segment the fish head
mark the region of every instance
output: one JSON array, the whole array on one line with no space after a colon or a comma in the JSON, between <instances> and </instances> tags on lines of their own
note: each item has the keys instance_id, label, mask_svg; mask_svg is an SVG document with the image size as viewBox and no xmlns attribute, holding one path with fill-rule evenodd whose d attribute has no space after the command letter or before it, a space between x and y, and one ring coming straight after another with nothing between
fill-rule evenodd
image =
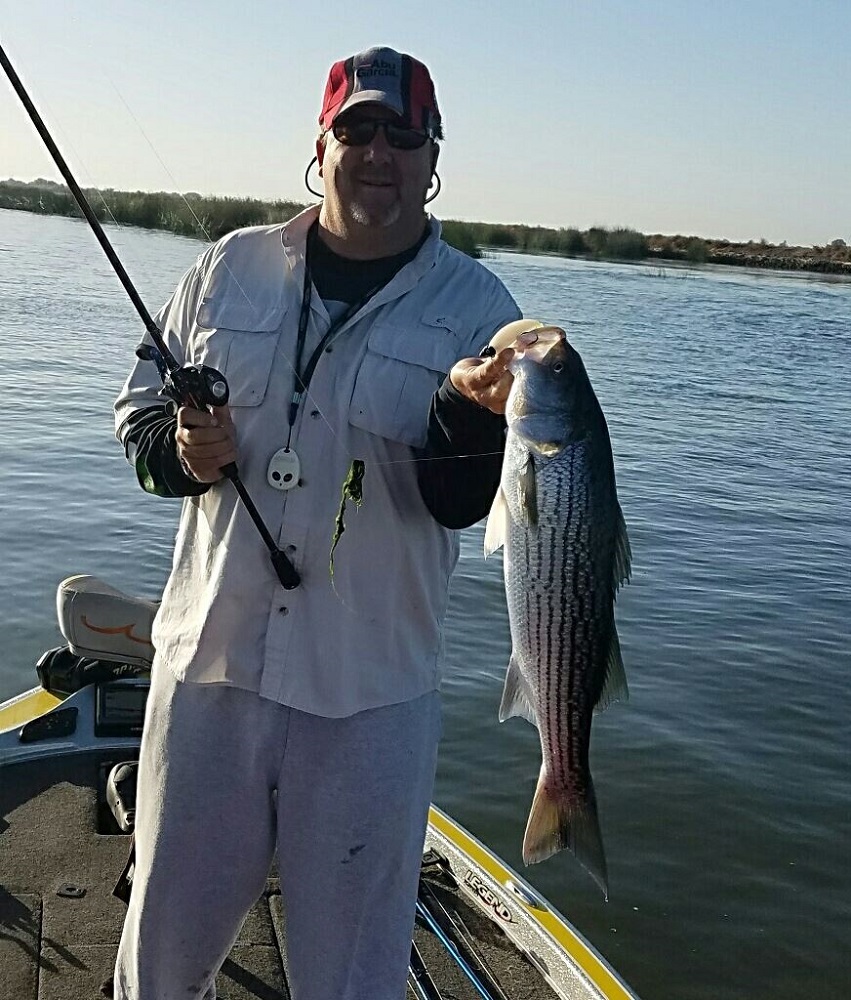
<instances>
[{"instance_id":1,"label":"fish head","mask_svg":"<svg viewBox=\"0 0 851 1000\"><path fill-rule=\"evenodd\" d=\"M554 457L566 447L586 437L597 402L580 355L569 343L563 329L551 326L535 329L538 339L531 345L518 345L509 367L514 379L506 406L506 418L509 427L533 453L543 458Z\"/></svg>"}]
</instances>

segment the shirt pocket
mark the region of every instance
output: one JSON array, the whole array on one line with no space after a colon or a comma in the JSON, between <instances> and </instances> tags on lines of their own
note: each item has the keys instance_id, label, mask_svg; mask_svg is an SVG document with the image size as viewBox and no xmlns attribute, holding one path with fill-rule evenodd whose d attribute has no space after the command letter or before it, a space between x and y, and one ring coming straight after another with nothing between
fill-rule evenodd
<instances>
[{"instance_id":1,"label":"shirt pocket","mask_svg":"<svg viewBox=\"0 0 851 1000\"><path fill-rule=\"evenodd\" d=\"M225 304L216 310L215 319L217 325L210 327L196 327L191 346L191 363L212 366L224 375L229 388L229 406L234 407L250 407L259 405L266 396L273 364L281 334L281 314L274 329L257 329L247 330L228 324L228 311ZM208 321L213 318L208 311L204 318Z\"/></svg>"},{"instance_id":2,"label":"shirt pocket","mask_svg":"<svg viewBox=\"0 0 851 1000\"><path fill-rule=\"evenodd\" d=\"M427 432L427 417L432 396L461 355L461 340L457 333L458 322L442 313L405 328L400 325L381 323L373 327L368 337L367 347L356 377L349 409L349 420L352 425L373 434L419 448L425 447Z\"/></svg>"}]
</instances>

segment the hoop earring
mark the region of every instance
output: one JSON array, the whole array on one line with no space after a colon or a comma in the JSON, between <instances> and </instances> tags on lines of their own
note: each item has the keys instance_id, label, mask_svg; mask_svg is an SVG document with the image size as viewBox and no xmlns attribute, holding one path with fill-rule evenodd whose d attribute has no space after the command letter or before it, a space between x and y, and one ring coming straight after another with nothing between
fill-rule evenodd
<instances>
[{"instance_id":1,"label":"hoop earring","mask_svg":"<svg viewBox=\"0 0 851 1000\"><path fill-rule=\"evenodd\" d=\"M437 172L434 170L433 177L436 182L436 187L433 193L428 196L425 200L424 204L428 204L436 198L440 192L441 188L441 180Z\"/></svg>"},{"instance_id":2,"label":"hoop earring","mask_svg":"<svg viewBox=\"0 0 851 1000\"><path fill-rule=\"evenodd\" d=\"M324 199L324 194L315 190L310 186L309 177L310 171L314 163L318 162L317 158L315 155L309 163L305 172L304 179L304 183L308 191L312 194L321 199Z\"/></svg>"}]
</instances>

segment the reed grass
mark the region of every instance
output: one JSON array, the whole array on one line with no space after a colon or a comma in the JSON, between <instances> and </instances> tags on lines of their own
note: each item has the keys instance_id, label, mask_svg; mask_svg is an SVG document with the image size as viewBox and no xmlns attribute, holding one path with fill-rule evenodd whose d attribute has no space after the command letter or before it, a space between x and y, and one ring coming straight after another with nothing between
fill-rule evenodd
<instances>
[{"instance_id":1,"label":"reed grass","mask_svg":"<svg viewBox=\"0 0 851 1000\"><path fill-rule=\"evenodd\" d=\"M841 238L820 247L787 247L785 243L776 246L765 240L742 243L682 236L646 235L628 227L579 229L460 221L451 219L442 221L444 240L472 257L481 256L481 248L505 249L528 253L545 253L571 257L617 260L677 260L694 264L719 263L788 270L803 270L851 275L851 250ZM85 193L100 221L168 231L188 237L215 240L239 227L285 222L307 206L289 199L276 201L167 192L131 192L108 189L88 189ZM0 207L81 218L81 212L66 187L49 180L24 181L0 181Z\"/></svg>"}]
</instances>

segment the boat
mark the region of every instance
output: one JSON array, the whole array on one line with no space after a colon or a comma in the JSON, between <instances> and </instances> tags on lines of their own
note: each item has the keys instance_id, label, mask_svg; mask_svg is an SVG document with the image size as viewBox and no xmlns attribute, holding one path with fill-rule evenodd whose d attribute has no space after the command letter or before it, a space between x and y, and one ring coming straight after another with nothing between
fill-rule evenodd
<instances>
[{"instance_id":1,"label":"boat","mask_svg":"<svg viewBox=\"0 0 851 1000\"><path fill-rule=\"evenodd\" d=\"M91 576L74 576L60 582L57 594L58 623L66 644L43 653L36 666L39 684L0 705L0 1000L86 1000L108 994L132 871L127 863L134 816L135 775L153 652L149 629L158 604L132 597ZM636 995L580 933L526 881L439 807L432 805L424 848L407 995L422 1000L636 1000ZM288 1000L281 883L274 867L215 983L219 1000Z\"/></svg>"}]
</instances>

